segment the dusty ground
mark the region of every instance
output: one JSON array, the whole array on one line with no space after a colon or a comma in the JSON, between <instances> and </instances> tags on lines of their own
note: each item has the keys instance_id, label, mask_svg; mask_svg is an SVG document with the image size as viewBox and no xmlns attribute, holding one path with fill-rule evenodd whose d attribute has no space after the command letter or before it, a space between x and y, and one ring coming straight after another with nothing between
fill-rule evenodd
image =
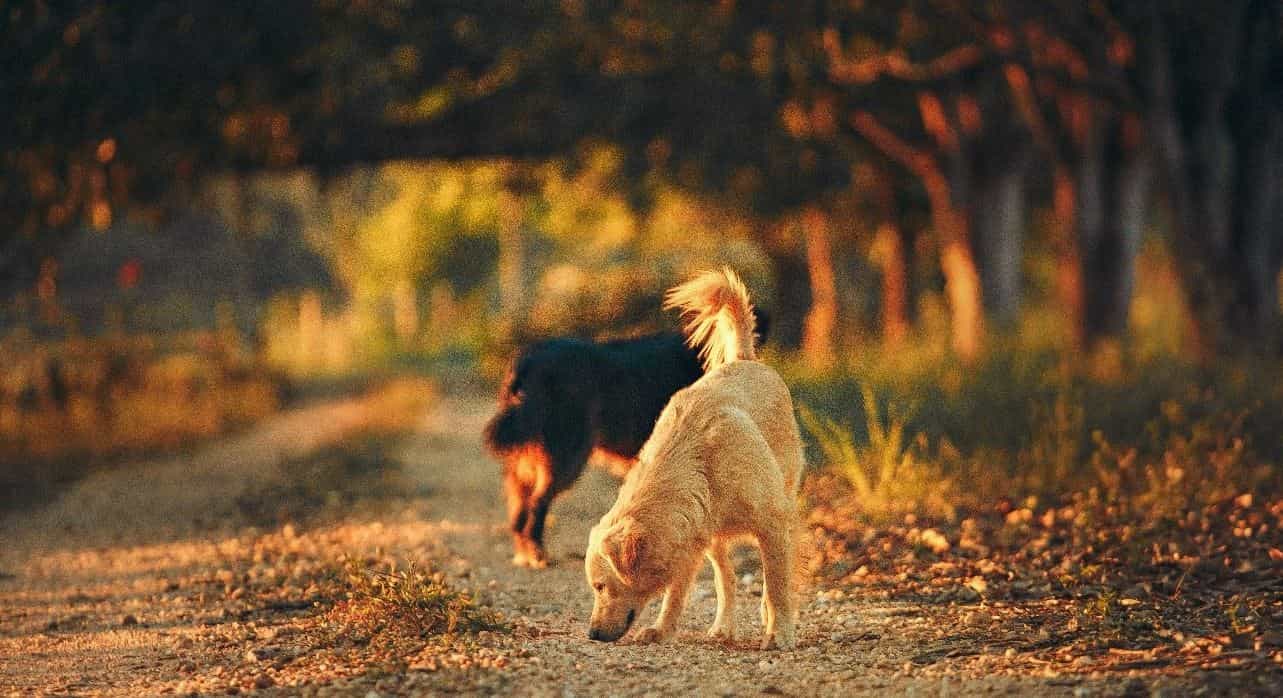
<instances>
[{"instance_id":1,"label":"dusty ground","mask_svg":"<svg viewBox=\"0 0 1283 698\"><path fill-rule=\"evenodd\" d=\"M811 589L803 609L799 650L758 652L756 603L741 603L743 643L731 648L704 639L715 603L707 570L696 589L676 642L662 646L592 643L584 637L591 600L580 569L587 530L614 497L615 481L595 471L555 507L549 542L554 565L542 572L511 568L495 465L480 452L478 432L492 405L481 398L453 397L434 403L410 435L393 441L359 437L367 408L359 401L340 402L282 415L250 432L166 461L139 464L89 476L49 505L0 520L0 693L131 695L176 693L353 694L491 693L549 695L703 695L1004 694L1033 695L1270 694L1280 686L1277 661L1251 647L1203 669L1174 668L1144 652L1059 659L1038 651L1049 634L1034 611L1057 601L897 601L861 592L859 587ZM341 611L344 557L375 567L413 562L433 569L502 613L508 628L449 640L408 637L358 623ZM752 554L741 557L741 586L750 593L760 592L760 578Z\"/></svg>"}]
</instances>

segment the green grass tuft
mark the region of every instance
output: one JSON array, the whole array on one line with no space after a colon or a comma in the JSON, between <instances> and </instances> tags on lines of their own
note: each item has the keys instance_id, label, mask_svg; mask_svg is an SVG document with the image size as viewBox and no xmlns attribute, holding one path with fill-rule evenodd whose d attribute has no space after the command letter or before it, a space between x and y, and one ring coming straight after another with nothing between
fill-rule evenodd
<instances>
[{"instance_id":1,"label":"green grass tuft","mask_svg":"<svg viewBox=\"0 0 1283 698\"><path fill-rule=\"evenodd\" d=\"M824 461L853 487L866 514L874 518L925 509L930 513L952 517L954 512L950 499L953 481L920 456L927 446L923 435L910 436L907 427L913 409L900 407L891 402L881 409L871 388L865 386L861 389L867 444L857 445L851 428L817 413L804 405L799 410L801 421L819 449Z\"/></svg>"}]
</instances>

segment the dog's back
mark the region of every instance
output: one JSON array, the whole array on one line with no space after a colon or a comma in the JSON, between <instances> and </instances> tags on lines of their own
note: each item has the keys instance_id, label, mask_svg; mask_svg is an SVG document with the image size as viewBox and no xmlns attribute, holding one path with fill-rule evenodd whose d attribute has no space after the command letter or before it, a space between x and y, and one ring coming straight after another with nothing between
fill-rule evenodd
<instances>
[{"instance_id":1,"label":"dog's back","mask_svg":"<svg viewBox=\"0 0 1283 698\"><path fill-rule=\"evenodd\" d=\"M654 435L641 456L644 461L666 460L661 453L650 451L670 447L674 439L689 434L710 435L729 428L759 433L780 471L785 489L796 494L805 464L802 440L793 411L791 395L783 380L773 369L757 361L735 361L714 369L690 386L676 393L655 428ZM760 473L744 473L743 476L756 476ZM715 442L719 437L710 436L708 441Z\"/></svg>"},{"instance_id":2,"label":"dog's back","mask_svg":"<svg viewBox=\"0 0 1283 698\"><path fill-rule=\"evenodd\" d=\"M597 448L620 458L633 458L649 435L661 410L673 393L695 381L703 372L695 350L686 347L682 336L676 333L660 333L639 338L598 343L566 338L546 340L530 345L515 359L500 392L500 410L485 428L485 443L496 455L537 444L555 458Z\"/></svg>"}]
</instances>

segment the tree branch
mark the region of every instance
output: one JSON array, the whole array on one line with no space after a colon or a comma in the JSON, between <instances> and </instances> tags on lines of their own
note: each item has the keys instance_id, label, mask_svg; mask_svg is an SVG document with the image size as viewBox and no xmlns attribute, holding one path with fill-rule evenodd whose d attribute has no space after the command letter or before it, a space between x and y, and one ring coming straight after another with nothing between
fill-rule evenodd
<instances>
[{"instance_id":1,"label":"tree branch","mask_svg":"<svg viewBox=\"0 0 1283 698\"><path fill-rule=\"evenodd\" d=\"M851 126L866 139L887 156L900 164L920 178L926 179L938 173L935 161L931 154L910 144L881 123L869 111L858 111L851 118Z\"/></svg>"},{"instance_id":2,"label":"tree branch","mask_svg":"<svg viewBox=\"0 0 1283 698\"><path fill-rule=\"evenodd\" d=\"M940 79L954 75L980 64L984 57L984 49L974 45L964 45L951 50L925 63L915 63L906 58L902 52L895 51L865 59L855 60L846 56L836 29L828 28L822 32L822 44L829 61L828 70L830 77L838 83L865 85L875 82L885 75L909 82L922 82Z\"/></svg>"}]
</instances>

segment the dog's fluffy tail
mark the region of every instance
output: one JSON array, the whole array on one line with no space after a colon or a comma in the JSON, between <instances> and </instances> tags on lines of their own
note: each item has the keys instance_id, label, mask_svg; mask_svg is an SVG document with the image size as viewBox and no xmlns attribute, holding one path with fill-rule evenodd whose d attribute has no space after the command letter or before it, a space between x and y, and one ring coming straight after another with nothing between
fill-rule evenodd
<instances>
[{"instance_id":1,"label":"dog's fluffy tail","mask_svg":"<svg viewBox=\"0 0 1283 698\"><path fill-rule=\"evenodd\" d=\"M542 432L542 426L537 419L541 412L537 405L532 405L522 394L520 380L518 376L520 365L515 363L507 375L499 396L500 409L486 424L483 431L483 442L492 455L501 456L516 449L526 446L538 440Z\"/></svg>"},{"instance_id":2,"label":"dog's fluffy tail","mask_svg":"<svg viewBox=\"0 0 1283 698\"><path fill-rule=\"evenodd\" d=\"M665 308L678 308L683 315L690 318L685 328L689 345L698 348L706 371L737 360L755 360L755 344L756 319L745 285L731 268L724 268L720 271L703 271L693 279L671 289L665 297Z\"/></svg>"},{"instance_id":3,"label":"dog's fluffy tail","mask_svg":"<svg viewBox=\"0 0 1283 698\"><path fill-rule=\"evenodd\" d=\"M483 432L483 442L491 453L498 456L528 445L538 438L538 431L533 428L522 404L503 407L486 425Z\"/></svg>"}]
</instances>

